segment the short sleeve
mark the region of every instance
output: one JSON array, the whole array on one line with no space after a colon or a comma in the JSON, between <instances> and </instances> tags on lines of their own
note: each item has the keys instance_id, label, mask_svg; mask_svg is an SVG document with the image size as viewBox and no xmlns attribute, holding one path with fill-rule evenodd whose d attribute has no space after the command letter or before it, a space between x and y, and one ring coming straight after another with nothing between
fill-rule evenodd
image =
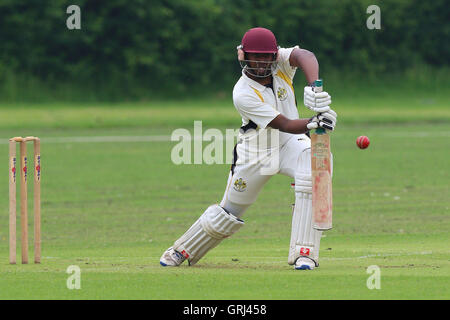
<instances>
[{"instance_id":1,"label":"short sleeve","mask_svg":"<svg viewBox=\"0 0 450 320\"><path fill-rule=\"evenodd\" d=\"M292 52L295 48L299 48L298 44L297 46L289 48L280 48L278 52L278 66L284 74L285 73L291 80L294 78L297 68L290 65L289 59Z\"/></svg>"},{"instance_id":2,"label":"short sleeve","mask_svg":"<svg viewBox=\"0 0 450 320\"><path fill-rule=\"evenodd\" d=\"M262 129L266 128L269 123L276 117L281 113L275 109L269 104L262 101L255 95L255 97L245 94L241 94L233 97L234 104L236 108L241 115L244 119L248 119L252 121L256 124Z\"/></svg>"}]
</instances>

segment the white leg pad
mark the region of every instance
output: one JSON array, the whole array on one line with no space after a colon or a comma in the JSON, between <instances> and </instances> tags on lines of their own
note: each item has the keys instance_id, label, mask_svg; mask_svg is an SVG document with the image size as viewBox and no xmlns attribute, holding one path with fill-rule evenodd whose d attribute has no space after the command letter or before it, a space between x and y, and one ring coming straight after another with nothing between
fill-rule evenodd
<instances>
[{"instance_id":1,"label":"white leg pad","mask_svg":"<svg viewBox=\"0 0 450 320\"><path fill-rule=\"evenodd\" d=\"M244 223L243 221L228 213L224 209L218 205L212 205L207 209L185 234L180 237L175 243L173 247L176 251L180 252L184 257L188 259L190 265L193 265L199 261L207 252L215 247L224 239L230 236L240 229Z\"/></svg>"},{"instance_id":2,"label":"white leg pad","mask_svg":"<svg viewBox=\"0 0 450 320\"><path fill-rule=\"evenodd\" d=\"M299 159L297 171L295 175L295 204L293 210L290 246L288 260L288 264L294 264L297 259L301 256L305 256L314 260L317 266L319 255L320 241L322 232L314 229L312 223L312 190L310 153L310 149L305 149L302 153Z\"/></svg>"}]
</instances>

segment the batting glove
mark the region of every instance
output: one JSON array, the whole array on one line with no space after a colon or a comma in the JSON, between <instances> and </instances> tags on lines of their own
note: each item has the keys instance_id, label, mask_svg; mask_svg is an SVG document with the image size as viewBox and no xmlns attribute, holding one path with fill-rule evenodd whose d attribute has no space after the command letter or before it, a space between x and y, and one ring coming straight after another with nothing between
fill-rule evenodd
<instances>
[{"instance_id":1,"label":"batting glove","mask_svg":"<svg viewBox=\"0 0 450 320\"><path fill-rule=\"evenodd\" d=\"M328 111L330 109L329 105L331 104L331 96L326 92L325 91L316 93L315 91L314 93L314 88L310 86L306 86L304 89L304 105L309 109L315 112L319 113Z\"/></svg>"},{"instance_id":2,"label":"batting glove","mask_svg":"<svg viewBox=\"0 0 450 320\"><path fill-rule=\"evenodd\" d=\"M337 113L330 109L328 111L320 113L310 119L306 127L310 130L319 128L323 128L327 130L333 131L335 127L337 120Z\"/></svg>"}]
</instances>

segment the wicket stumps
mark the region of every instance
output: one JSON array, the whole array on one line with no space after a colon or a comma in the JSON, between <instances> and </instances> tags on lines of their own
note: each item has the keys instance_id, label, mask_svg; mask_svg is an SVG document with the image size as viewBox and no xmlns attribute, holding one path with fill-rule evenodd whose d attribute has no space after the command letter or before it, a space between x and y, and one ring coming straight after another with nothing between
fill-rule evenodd
<instances>
[{"instance_id":1,"label":"wicket stumps","mask_svg":"<svg viewBox=\"0 0 450 320\"><path fill-rule=\"evenodd\" d=\"M9 140L9 232L10 254L9 258L10 264L16 264L16 175L16 166L17 162L16 153L16 143L20 143L20 190L21 230L22 264L28 264L28 220L27 203L28 199L27 192L27 141L33 141L34 143L34 235L34 263L40 263L41 259L41 242L40 191L41 169L40 146L40 139L36 137L14 137Z\"/></svg>"}]
</instances>

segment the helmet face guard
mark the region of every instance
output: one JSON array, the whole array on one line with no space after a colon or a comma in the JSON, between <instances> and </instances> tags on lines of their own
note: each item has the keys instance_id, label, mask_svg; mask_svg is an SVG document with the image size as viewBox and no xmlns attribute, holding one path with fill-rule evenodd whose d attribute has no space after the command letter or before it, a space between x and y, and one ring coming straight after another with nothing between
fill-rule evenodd
<instances>
[{"instance_id":1,"label":"helmet face guard","mask_svg":"<svg viewBox=\"0 0 450 320\"><path fill-rule=\"evenodd\" d=\"M242 69L252 76L259 78L263 78L268 77L272 75L277 66L276 54L274 54L274 60L270 61L248 60L239 60L240 65Z\"/></svg>"}]
</instances>

